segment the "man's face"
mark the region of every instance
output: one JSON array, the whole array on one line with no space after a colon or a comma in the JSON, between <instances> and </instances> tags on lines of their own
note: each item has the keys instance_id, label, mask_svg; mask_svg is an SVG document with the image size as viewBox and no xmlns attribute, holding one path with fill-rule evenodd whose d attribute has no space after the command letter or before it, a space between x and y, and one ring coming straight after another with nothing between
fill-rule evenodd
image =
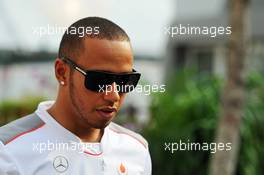
<instances>
[{"instance_id":1,"label":"man's face","mask_svg":"<svg viewBox=\"0 0 264 175\"><path fill-rule=\"evenodd\" d=\"M103 128L109 124L119 110L123 102L125 97L125 93L119 93L115 91L116 87L115 83L112 84L112 91L98 93L85 88L84 83L85 78L82 74L75 70L71 70L73 71L69 81L70 86L69 87L70 98L73 106L74 113L80 118L76 119L86 126L94 128ZM125 41L114 41L102 39L103 40L97 39L86 38L83 42L85 47L84 51L76 62L81 67L86 70L98 70L116 73L123 73L132 71L133 60L133 56L131 47L129 42Z\"/></svg>"}]
</instances>

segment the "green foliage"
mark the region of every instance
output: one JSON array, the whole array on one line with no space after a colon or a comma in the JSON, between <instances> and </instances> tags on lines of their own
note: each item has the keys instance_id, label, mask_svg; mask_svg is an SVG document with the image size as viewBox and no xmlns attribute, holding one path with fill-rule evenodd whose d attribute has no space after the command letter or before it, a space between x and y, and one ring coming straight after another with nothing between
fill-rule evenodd
<instances>
[{"instance_id":1,"label":"green foliage","mask_svg":"<svg viewBox=\"0 0 264 175\"><path fill-rule=\"evenodd\" d=\"M20 100L7 100L0 103L0 125L3 125L9 122L18 118L29 114L35 111L37 106L39 102L43 101L45 99L42 97L26 97Z\"/></svg>"},{"instance_id":2,"label":"green foliage","mask_svg":"<svg viewBox=\"0 0 264 175\"><path fill-rule=\"evenodd\" d=\"M172 153L165 149L165 143L174 142L179 143L181 141L186 143L190 142L201 143L207 142L208 143L214 142L214 138L219 115L220 103L220 97L223 81L207 75L202 75L196 76L184 72L180 74L168 84L166 93L154 94L151 106L151 119L148 127L144 130L144 134L149 143L153 164L153 174L164 174L168 175L172 174L187 175L193 174L200 175L208 175L209 161L211 155L210 151L175 151ZM243 118L243 124L241 128L241 146L237 169L237 175L259 175L264 173L260 171L263 164L263 150L264 144L264 134L261 126L264 126L264 118L260 115L264 114L264 83L263 78L259 74L253 73L247 78L246 87L247 96Z\"/></svg>"},{"instance_id":3,"label":"green foliage","mask_svg":"<svg viewBox=\"0 0 264 175\"><path fill-rule=\"evenodd\" d=\"M247 80L246 89L247 89L246 106L245 111L243 117L243 125L241 129L241 149L240 149L237 174L246 175L260 175L264 174L264 168L263 170L264 160L264 131L263 133L264 120L263 116L264 112L264 80L263 75L256 73L251 73Z\"/></svg>"}]
</instances>

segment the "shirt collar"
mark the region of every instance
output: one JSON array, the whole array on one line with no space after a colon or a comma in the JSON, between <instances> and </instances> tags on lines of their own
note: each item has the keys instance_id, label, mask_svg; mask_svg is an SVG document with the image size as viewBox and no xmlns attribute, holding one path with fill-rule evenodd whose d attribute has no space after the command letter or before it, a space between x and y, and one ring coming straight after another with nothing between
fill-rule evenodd
<instances>
[{"instance_id":1,"label":"shirt collar","mask_svg":"<svg viewBox=\"0 0 264 175\"><path fill-rule=\"evenodd\" d=\"M51 129L55 130L54 133L61 135L59 136L65 138L65 141L71 141L75 142L82 143L81 139L77 136L65 128L50 115L47 111L54 103L54 101L46 101L39 103L37 110L35 112ZM103 135L100 143L102 151L103 151L104 147L103 145L106 145L107 139L108 141L109 130L108 126L104 129L104 133ZM94 143L97 144L99 143Z\"/></svg>"}]
</instances>

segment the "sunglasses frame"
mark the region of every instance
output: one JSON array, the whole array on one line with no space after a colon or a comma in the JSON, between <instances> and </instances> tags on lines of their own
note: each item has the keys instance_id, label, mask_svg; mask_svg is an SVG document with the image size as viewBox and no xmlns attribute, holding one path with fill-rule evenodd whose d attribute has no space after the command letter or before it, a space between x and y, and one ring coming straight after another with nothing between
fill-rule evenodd
<instances>
[{"instance_id":1,"label":"sunglasses frame","mask_svg":"<svg viewBox=\"0 0 264 175\"><path fill-rule=\"evenodd\" d=\"M137 85L140 78L141 74L134 69L132 69L132 72L126 73L115 73L106 71L94 70L85 70L80 66L74 62L73 63L72 59L68 58L64 56L59 58L71 67L73 68L85 76L85 82L86 80L89 72L90 73L102 73L114 76L131 75L137 75L139 76L137 81L135 85L136 88L136 84ZM88 86L84 86L89 90L96 91L89 88L86 87ZM127 93L126 91L125 93Z\"/></svg>"}]
</instances>

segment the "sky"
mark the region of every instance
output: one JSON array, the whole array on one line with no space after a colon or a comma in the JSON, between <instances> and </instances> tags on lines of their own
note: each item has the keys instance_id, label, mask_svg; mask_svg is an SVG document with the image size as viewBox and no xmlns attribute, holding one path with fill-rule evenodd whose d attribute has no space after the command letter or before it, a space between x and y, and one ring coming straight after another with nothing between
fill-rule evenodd
<instances>
[{"instance_id":1,"label":"sky","mask_svg":"<svg viewBox=\"0 0 264 175\"><path fill-rule=\"evenodd\" d=\"M0 0L0 49L10 49L8 50L21 49L27 51L33 51L46 50L54 52L57 52L63 32L52 33L40 36L38 32L40 28L44 29L53 28L66 27L81 18L89 16L99 16L107 18L118 24L127 32L131 39L133 50L138 54L148 55L157 57L162 55L165 49L166 45L168 39L164 33L164 28L170 24L175 17L176 4L176 0L161 0L157 1L145 0L144 1L136 0L131 1L125 0L56 0L38 0L40 1L30 0L25 1L17 0Z\"/></svg>"}]
</instances>

